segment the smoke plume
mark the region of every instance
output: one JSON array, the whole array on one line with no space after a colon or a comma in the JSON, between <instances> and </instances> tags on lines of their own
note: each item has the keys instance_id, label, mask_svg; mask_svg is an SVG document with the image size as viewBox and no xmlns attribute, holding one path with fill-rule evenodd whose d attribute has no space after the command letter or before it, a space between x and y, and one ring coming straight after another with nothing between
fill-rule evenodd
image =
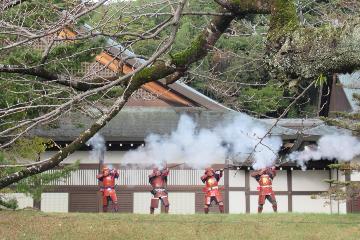
<instances>
[{"instance_id":1,"label":"smoke plume","mask_svg":"<svg viewBox=\"0 0 360 240\"><path fill-rule=\"evenodd\" d=\"M104 154L106 150L105 140L104 140L103 136L98 133L96 133L93 137L86 142L86 146L87 145L92 147L92 151L90 153L90 157L92 160L99 161L99 160L102 161L104 160Z\"/></svg>"},{"instance_id":2,"label":"smoke plume","mask_svg":"<svg viewBox=\"0 0 360 240\"><path fill-rule=\"evenodd\" d=\"M162 167L167 163L184 163L188 166L197 169L203 168L211 165L215 163L224 162L227 157L235 163L241 163L245 161L252 152L253 168L257 169L273 165L282 142L280 137L264 137L267 133L267 129L246 115L241 114L230 121L221 122L213 129L209 129L199 128L189 115L181 116L176 130L169 135L164 135L152 134L146 137L145 142L145 146L132 151L127 152L122 160L122 164L137 164ZM263 138L262 144L257 143Z\"/></svg>"},{"instance_id":3,"label":"smoke plume","mask_svg":"<svg viewBox=\"0 0 360 240\"><path fill-rule=\"evenodd\" d=\"M317 143L317 146L306 146L303 151L292 152L289 156L289 160L297 163L304 171L306 168L306 163L310 160L318 160L325 159L330 160L335 159L339 161L348 161L352 160L355 156L360 155L360 141L356 137L344 135L327 135L320 138Z\"/></svg>"}]
</instances>

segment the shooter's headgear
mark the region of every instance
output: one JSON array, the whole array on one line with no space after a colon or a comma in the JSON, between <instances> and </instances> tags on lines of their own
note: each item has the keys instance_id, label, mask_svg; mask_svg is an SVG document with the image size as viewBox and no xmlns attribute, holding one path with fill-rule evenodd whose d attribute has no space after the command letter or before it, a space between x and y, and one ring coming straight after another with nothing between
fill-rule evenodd
<instances>
[{"instance_id":1,"label":"shooter's headgear","mask_svg":"<svg viewBox=\"0 0 360 240\"><path fill-rule=\"evenodd\" d=\"M155 167L154 169L153 167L153 174L158 175L162 174L160 173L162 172L158 169L160 168Z\"/></svg>"},{"instance_id":2,"label":"shooter's headgear","mask_svg":"<svg viewBox=\"0 0 360 240\"><path fill-rule=\"evenodd\" d=\"M105 173L109 174L110 173L110 169L107 167L103 167L102 169L102 173L105 174Z\"/></svg>"},{"instance_id":3,"label":"shooter's headgear","mask_svg":"<svg viewBox=\"0 0 360 240\"><path fill-rule=\"evenodd\" d=\"M210 168L206 168L205 170L205 174L214 173L214 169L209 167Z\"/></svg>"}]
</instances>

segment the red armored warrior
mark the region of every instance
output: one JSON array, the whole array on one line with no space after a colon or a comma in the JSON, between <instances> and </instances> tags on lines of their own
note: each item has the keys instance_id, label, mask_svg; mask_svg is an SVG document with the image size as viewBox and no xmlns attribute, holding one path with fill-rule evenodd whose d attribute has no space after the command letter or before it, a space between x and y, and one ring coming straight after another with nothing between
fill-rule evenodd
<instances>
[{"instance_id":1,"label":"red armored warrior","mask_svg":"<svg viewBox=\"0 0 360 240\"><path fill-rule=\"evenodd\" d=\"M103 212L107 212L108 211L108 207L110 200L114 203L114 209L117 213L118 209L118 206L116 193L114 188L115 186L115 179L119 177L119 175L118 171L114 169L110 170L109 168L105 167L102 170L102 174L97 174L97 179L102 182L102 187L101 185L100 191L102 192L103 198Z\"/></svg>"},{"instance_id":2,"label":"red armored warrior","mask_svg":"<svg viewBox=\"0 0 360 240\"><path fill-rule=\"evenodd\" d=\"M153 188L154 189L150 192L153 194L152 200L151 198L150 214L154 214L155 207L156 208L158 208L159 202L159 198L161 201L165 208L165 213L168 213L169 209L169 205L168 194L166 189L167 181L167 177L169 174L169 170L168 168L161 170L157 169L159 168L154 168L152 174L149 175L149 182Z\"/></svg>"},{"instance_id":3,"label":"red armored warrior","mask_svg":"<svg viewBox=\"0 0 360 240\"><path fill-rule=\"evenodd\" d=\"M205 193L205 200L204 211L206 215L209 212L209 208L213 200L219 205L219 209L221 213L224 213L224 208L223 199L221 193L220 194L218 183L220 179L223 175L223 169L220 170L215 172L213 168L206 168L204 174L201 178L202 182L206 184L206 185L203 190Z\"/></svg>"},{"instance_id":4,"label":"red armored warrior","mask_svg":"<svg viewBox=\"0 0 360 240\"><path fill-rule=\"evenodd\" d=\"M252 178L253 176L259 184L258 191L259 189L258 209L258 213L262 213L264 203L266 198L272 205L274 212L277 212L277 204L276 200L275 195L272 189L272 181L275 176L276 176L276 172L275 167L270 167L272 168L264 168L260 170L256 171L251 174Z\"/></svg>"}]
</instances>

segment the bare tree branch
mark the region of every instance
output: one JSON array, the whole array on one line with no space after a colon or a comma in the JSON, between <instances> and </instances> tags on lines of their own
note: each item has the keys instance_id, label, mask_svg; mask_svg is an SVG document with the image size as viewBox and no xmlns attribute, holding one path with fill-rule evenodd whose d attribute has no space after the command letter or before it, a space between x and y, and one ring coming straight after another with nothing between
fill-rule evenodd
<instances>
[{"instance_id":1,"label":"bare tree branch","mask_svg":"<svg viewBox=\"0 0 360 240\"><path fill-rule=\"evenodd\" d=\"M74 16L70 19L65 18L59 21L60 22L54 25L59 25L56 27L48 30L36 35L34 35L23 40L7 45L3 47L0 47L0 51L3 50L13 48L28 42L31 41L45 37L56 33L61 30L66 26L72 23L77 19L92 11L101 6L106 2L109 0L102 0L92 6L87 8Z\"/></svg>"},{"instance_id":2,"label":"bare tree branch","mask_svg":"<svg viewBox=\"0 0 360 240\"><path fill-rule=\"evenodd\" d=\"M1 11L4 11L16 6L22 3L28 1L26 0L2 0L1 7Z\"/></svg>"},{"instance_id":3,"label":"bare tree branch","mask_svg":"<svg viewBox=\"0 0 360 240\"><path fill-rule=\"evenodd\" d=\"M170 47L175 39L176 34L179 27L179 22L182 10L187 0L183 0L179 5L172 21L173 29L171 35L165 45L158 51L147 61L142 66L126 76L126 78L131 78L127 87L122 95L115 102L109 111L96 121L90 128L86 130L76 139L74 141L50 158L37 165L36 164L0 179L0 189L5 187L19 180L29 176L43 172L56 166L68 156L81 146L110 121L122 108L133 92L146 82L162 78L170 74L176 70L171 67L166 67L163 63L157 66L151 66L152 70L148 75L142 75L141 72L150 72L145 67L153 62ZM153 71L156 69L160 70L162 71Z\"/></svg>"}]
</instances>

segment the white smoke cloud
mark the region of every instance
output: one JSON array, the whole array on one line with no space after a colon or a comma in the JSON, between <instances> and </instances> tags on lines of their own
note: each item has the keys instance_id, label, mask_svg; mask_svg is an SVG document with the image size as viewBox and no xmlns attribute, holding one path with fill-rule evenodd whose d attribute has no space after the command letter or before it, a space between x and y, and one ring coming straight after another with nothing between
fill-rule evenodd
<instances>
[{"instance_id":1,"label":"white smoke cloud","mask_svg":"<svg viewBox=\"0 0 360 240\"><path fill-rule=\"evenodd\" d=\"M303 151L292 152L289 156L289 160L297 163L304 171L306 168L306 163L310 160L317 160L326 159L330 160L335 159L339 161L348 161L352 160L355 156L360 155L360 141L356 137L345 135L327 135L320 138L317 143L317 146L306 146Z\"/></svg>"},{"instance_id":2,"label":"white smoke cloud","mask_svg":"<svg viewBox=\"0 0 360 240\"><path fill-rule=\"evenodd\" d=\"M280 137L265 137L261 144L257 143L266 135L267 131L263 126L259 126L258 122L245 115L239 114L239 116L227 122L219 122L218 126L213 129L199 129L194 121L188 115L181 115L177 129L169 135L162 136L155 134L149 135L145 140L145 147L126 153L122 161L123 164L132 164L155 165L161 167L166 163L183 162L188 166L196 169L203 168L215 163L223 162L228 156L238 164L246 160L257 144L257 146L252 156L254 163L253 167L257 169L264 167L272 166L277 156L276 154L280 149L282 142Z\"/></svg>"},{"instance_id":3,"label":"white smoke cloud","mask_svg":"<svg viewBox=\"0 0 360 240\"><path fill-rule=\"evenodd\" d=\"M103 137L103 136L98 133L97 133L85 143L87 145L92 147L92 151L90 153L90 158L96 161L99 161L99 158L104 157L104 154L106 150L105 141Z\"/></svg>"},{"instance_id":4,"label":"white smoke cloud","mask_svg":"<svg viewBox=\"0 0 360 240\"><path fill-rule=\"evenodd\" d=\"M232 146L228 151L231 158L235 158L235 162L241 163L247 159L252 152L253 169L257 169L272 166L277 158L277 153L280 149L282 142L281 137L270 136L266 136L268 130L250 117L242 114L235 118L229 123L223 124L217 127L217 131L220 135L224 142L228 143ZM259 143L262 138L261 144Z\"/></svg>"}]
</instances>

